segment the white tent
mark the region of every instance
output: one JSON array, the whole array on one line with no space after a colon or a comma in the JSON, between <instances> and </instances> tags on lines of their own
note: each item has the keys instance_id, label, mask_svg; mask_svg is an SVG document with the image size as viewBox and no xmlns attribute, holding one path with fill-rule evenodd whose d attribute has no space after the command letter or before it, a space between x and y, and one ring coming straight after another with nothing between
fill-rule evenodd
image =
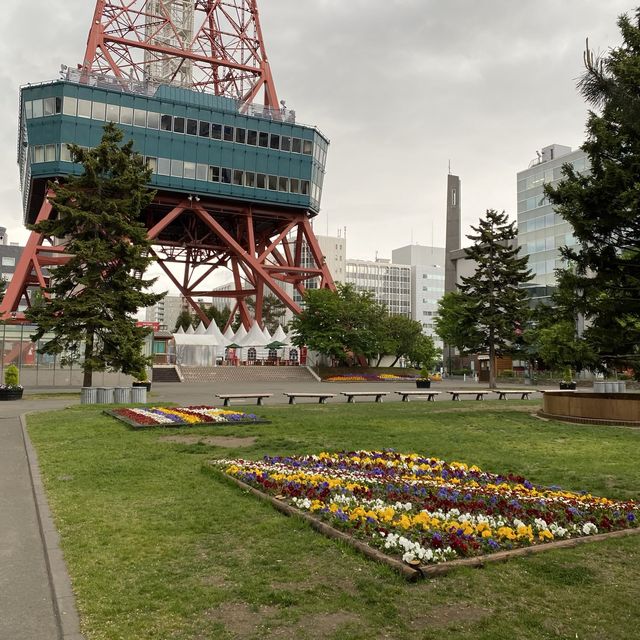
<instances>
[{"instance_id":1,"label":"white tent","mask_svg":"<svg viewBox=\"0 0 640 640\"><path fill-rule=\"evenodd\" d=\"M255 320L249 331L241 341L238 341L236 334L236 342L243 347L262 347L272 341L266 338L258 323Z\"/></svg>"},{"instance_id":2,"label":"white tent","mask_svg":"<svg viewBox=\"0 0 640 640\"><path fill-rule=\"evenodd\" d=\"M267 344L273 341L273 339L269 331L267 326L265 325L263 329L262 328L262 332L265 337L267 341Z\"/></svg>"},{"instance_id":3,"label":"white tent","mask_svg":"<svg viewBox=\"0 0 640 640\"><path fill-rule=\"evenodd\" d=\"M222 333L214 320L212 320L206 330L206 334L210 335L215 337L219 346L224 346L226 343L226 338Z\"/></svg>"},{"instance_id":4,"label":"white tent","mask_svg":"<svg viewBox=\"0 0 640 640\"><path fill-rule=\"evenodd\" d=\"M228 344L229 343L233 342L234 338L234 332L230 325L229 325L225 331L224 331L223 335Z\"/></svg>"},{"instance_id":5,"label":"white tent","mask_svg":"<svg viewBox=\"0 0 640 640\"><path fill-rule=\"evenodd\" d=\"M278 341L283 343L287 345L291 344L289 336L285 332L281 325L278 325L278 327L272 338L272 341Z\"/></svg>"},{"instance_id":6,"label":"white tent","mask_svg":"<svg viewBox=\"0 0 640 640\"><path fill-rule=\"evenodd\" d=\"M216 335L207 334L203 323L201 323L196 331L190 326L186 333L179 331L173 334L174 341L176 346L176 359L179 364L189 366L199 366L204 367L215 366L217 354L221 347L221 342Z\"/></svg>"},{"instance_id":7,"label":"white tent","mask_svg":"<svg viewBox=\"0 0 640 640\"><path fill-rule=\"evenodd\" d=\"M232 339L231 342L240 345L242 345L243 341L247 334L247 332L243 325L241 324Z\"/></svg>"}]
</instances>

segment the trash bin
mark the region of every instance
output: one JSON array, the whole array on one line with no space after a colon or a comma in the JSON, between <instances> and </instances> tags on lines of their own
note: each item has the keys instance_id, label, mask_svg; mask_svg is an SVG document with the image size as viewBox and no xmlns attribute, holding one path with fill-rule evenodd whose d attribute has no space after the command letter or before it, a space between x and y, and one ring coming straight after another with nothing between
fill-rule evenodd
<instances>
[{"instance_id":1,"label":"trash bin","mask_svg":"<svg viewBox=\"0 0 640 640\"><path fill-rule=\"evenodd\" d=\"M593 391L597 393L605 393L606 391L606 383L603 381L594 381L593 384Z\"/></svg>"},{"instance_id":2,"label":"trash bin","mask_svg":"<svg viewBox=\"0 0 640 640\"><path fill-rule=\"evenodd\" d=\"M114 390L114 402L120 404L131 403L131 387L115 387Z\"/></svg>"},{"instance_id":3,"label":"trash bin","mask_svg":"<svg viewBox=\"0 0 640 640\"><path fill-rule=\"evenodd\" d=\"M82 387L81 392L81 404L96 404L97 400L97 389L93 387Z\"/></svg>"},{"instance_id":4,"label":"trash bin","mask_svg":"<svg viewBox=\"0 0 640 640\"><path fill-rule=\"evenodd\" d=\"M146 387L131 387L131 403L146 403L147 399L147 391Z\"/></svg>"},{"instance_id":5,"label":"trash bin","mask_svg":"<svg viewBox=\"0 0 640 640\"><path fill-rule=\"evenodd\" d=\"M114 388L97 388L97 404L110 404L114 403Z\"/></svg>"}]
</instances>

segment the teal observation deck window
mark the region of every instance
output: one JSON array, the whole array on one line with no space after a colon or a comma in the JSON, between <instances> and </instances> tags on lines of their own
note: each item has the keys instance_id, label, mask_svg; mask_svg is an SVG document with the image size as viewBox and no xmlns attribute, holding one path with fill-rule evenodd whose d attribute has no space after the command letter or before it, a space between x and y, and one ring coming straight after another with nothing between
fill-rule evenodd
<instances>
[{"instance_id":1,"label":"teal observation deck window","mask_svg":"<svg viewBox=\"0 0 640 640\"><path fill-rule=\"evenodd\" d=\"M20 131L19 159L25 203L25 214L34 207L29 203L32 182L80 172L80 167L73 164L66 145L73 143L89 149L99 143L105 122L115 122L123 129L126 139L134 139L134 149L144 157L153 173L150 186L159 189L300 208L315 213L319 211L329 141L314 127L298 124L289 112L282 118L264 117L241 112L235 100L167 86L156 87L151 94L122 92L119 87L81 84L64 80L25 88L21 90L22 113Z\"/></svg>"}]
</instances>

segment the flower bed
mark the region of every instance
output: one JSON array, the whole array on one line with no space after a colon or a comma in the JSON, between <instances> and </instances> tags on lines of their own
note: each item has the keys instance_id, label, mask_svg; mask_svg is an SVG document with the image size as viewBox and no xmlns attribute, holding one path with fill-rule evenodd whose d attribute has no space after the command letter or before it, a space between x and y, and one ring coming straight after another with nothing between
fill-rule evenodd
<instances>
[{"instance_id":1,"label":"flower bed","mask_svg":"<svg viewBox=\"0 0 640 640\"><path fill-rule=\"evenodd\" d=\"M124 408L104 412L136 428L156 426L171 427L191 426L216 423L229 424L266 422L254 414L249 414L234 410L222 409L210 406L187 406L185 407L150 407Z\"/></svg>"},{"instance_id":2,"label":"flower bed","mask_svg":"<svg viewBox=\"0 0 640 640\"><path fill-rule=\"evenodd\" d=\"M459 462L450 463L412 453L356 451L297 457L266 457L261 461L219 460L214 463L230 476L318 518L389 555L401 557L404 562L418 565L435 564L462 558L470 558L552 542L639 527L640 503L615 501L590 495L536 486L519 476L499 476Z\"/></svg>"},{"instance_id":3,"label":"flower bed","mask_svg":"<svg viewBox=\"0 0 640 640\"><path fill-rule=\"evenodd\" d=\"M418 376L411 374L404 375L384 373L380 374L368 373L343 373L322 378L324 382L412 382L416 380Z\"/></svg>"}]
</instances>

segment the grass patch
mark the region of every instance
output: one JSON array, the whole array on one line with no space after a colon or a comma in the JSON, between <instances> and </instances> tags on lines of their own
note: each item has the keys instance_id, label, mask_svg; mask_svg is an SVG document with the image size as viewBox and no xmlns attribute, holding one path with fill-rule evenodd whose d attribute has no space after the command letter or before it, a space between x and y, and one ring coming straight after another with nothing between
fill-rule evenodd
<instances>
[{"instance_id":1,"label":"grass patch","mask_svg":"<svg viewBox=\"0 0 640 640\"><path fill-rule=\"evenodd\" d=\"M533 482L623 499L637 499L640 494L640 432L631 429L542 422L528 415L537 402L468 402L445 408L440 404L408 403L260 407L258 412L273 424L189 428L192 435L256 439L251 445L233 448L159 440L175 430L132 431L100 413L102 408L78 407L59 412L29 416L29 432L35 444L88 639L298 638L382 638L460 639L631 638L640 624L638 566L640 562L640 540L636 537L592 544L478 569L463 569L443 578L410 585L390 569L370 561L344 545L323 538L298 519L284 517L265 504L202 471L204 461L216 457L256 458L265 455L300 454L324 450L397 448L475 464L489 471L522 473Z\"/></svg>"}]
</instances>

